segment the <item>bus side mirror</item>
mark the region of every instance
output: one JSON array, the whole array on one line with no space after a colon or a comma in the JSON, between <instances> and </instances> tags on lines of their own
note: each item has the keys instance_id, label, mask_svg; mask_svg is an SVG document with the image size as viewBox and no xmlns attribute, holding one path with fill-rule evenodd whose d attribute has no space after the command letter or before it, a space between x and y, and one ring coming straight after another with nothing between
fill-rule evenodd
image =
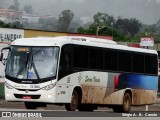
<instances>
[{"instance_id":1,"label":"bus side mirror","mask_svg":"<svg viewBox=\"0 0 160 120\"><path fill-rule=\"evenodd\" d=\"M0 60L4 66L6 62L6 60L4 57L3 59L3 53L1 53Z\"/></svg>"},{"instance_id":2,"label":"bus side mirror","mask_svg":"<svg viewBox=\"0 0 160 120\"><path fill-rule=\"evenodd\" d=\"M0 61L1 61L4 66L7 59L3 58L3 50L10 50L10 47L4 47L6 48L2 48L0 57Z\"/></svg>"},{"instance_id":3,"label":"bus side mirror","mask_svg":"<svg viewBox=\"0 0 160 120\"><path fill-rule=\"evenodd\" d=\"M1 53L0 57L0 61L4 60L3 59L3 53Z\"/></svg>"}]
</instances>

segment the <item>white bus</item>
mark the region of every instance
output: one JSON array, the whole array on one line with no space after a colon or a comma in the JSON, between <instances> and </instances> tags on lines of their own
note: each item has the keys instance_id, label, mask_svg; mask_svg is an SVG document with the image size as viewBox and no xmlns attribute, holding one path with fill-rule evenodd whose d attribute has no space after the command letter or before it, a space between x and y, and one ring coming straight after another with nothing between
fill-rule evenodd
<instances>
[{"instance_id":1,"label":"white bus","mask_svg":"<svg viewBox=\"0 0 160 120\"><path fill-rule=\"evenodd\" d=\"M80 111L92 111L100 107L112 107L114 112L129 112L131 107L132 106L154 104L157 99L158 77L158 53L154 50L128 47L126 46L118 45L113 41L102 39L77 36L61 36L63 37L43 38L24 38L13 41L9 48L3 48L1 52L1 60L3 63L3 50L9 49L9 51L6 63L5 74L5 99L8 101L23 101L27 109L35 109L38 107L44 107L49 104L65 105L66 110L71 111L79 110Z\"/></svg>"}]
</instances>

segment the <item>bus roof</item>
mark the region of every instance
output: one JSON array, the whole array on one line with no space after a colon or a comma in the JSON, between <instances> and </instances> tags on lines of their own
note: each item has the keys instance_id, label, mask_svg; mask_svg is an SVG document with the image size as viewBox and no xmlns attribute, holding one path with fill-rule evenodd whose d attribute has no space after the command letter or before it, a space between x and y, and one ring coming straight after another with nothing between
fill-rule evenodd
<instances>
[{"instance_id":1,"label":"bus roof","mask_svg":"<svg viewBox=\"0 0 160 120\"><path fill-rule=\"evenodd\" d=\"M130 51L141 52L148 53L157 54L157 51L155 50L146 49L142 48L138 48L130 47L123 45L116 45L118 44L114 41L105 39L95 38L79 36L60 36L56 37L42 37L28 38L24 38L18 39L12 42L11 45L24 46L60 46L60 47L66 44L73 44L89 46L98 47L108 48L112 49L125 50Z\"/></svg>"}]
</instances>

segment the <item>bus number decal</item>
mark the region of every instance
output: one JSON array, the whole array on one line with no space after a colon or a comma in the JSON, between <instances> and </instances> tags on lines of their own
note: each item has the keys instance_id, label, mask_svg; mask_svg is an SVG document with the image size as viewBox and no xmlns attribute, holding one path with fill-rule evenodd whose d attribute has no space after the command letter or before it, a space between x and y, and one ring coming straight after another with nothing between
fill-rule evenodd
<instances>
[{"instance_id":1,"label":"bus number decal","mask_svg":"<svg viewBox=\"0 0 160 120\"><path fill-rule=\"evenodd\" d=\"M60 95L61 94L66 94L66 91L61 91Z\"/></svg>"}]
</instances>

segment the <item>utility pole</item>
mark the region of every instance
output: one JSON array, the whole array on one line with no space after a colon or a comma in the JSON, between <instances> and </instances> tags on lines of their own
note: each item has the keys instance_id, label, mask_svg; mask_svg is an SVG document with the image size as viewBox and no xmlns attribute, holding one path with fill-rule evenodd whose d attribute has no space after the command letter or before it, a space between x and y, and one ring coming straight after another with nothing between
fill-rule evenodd
<instances>
[{"instance_id":1,"label":"utility pole","mask_svg":"<svg viewBox=\"0 0 160 120\"><path fill-rule=\"evenodd\" d=\"M111 23L112 29L112 41L113 39L113 22Z\"/></svg>"}]
</instances>

